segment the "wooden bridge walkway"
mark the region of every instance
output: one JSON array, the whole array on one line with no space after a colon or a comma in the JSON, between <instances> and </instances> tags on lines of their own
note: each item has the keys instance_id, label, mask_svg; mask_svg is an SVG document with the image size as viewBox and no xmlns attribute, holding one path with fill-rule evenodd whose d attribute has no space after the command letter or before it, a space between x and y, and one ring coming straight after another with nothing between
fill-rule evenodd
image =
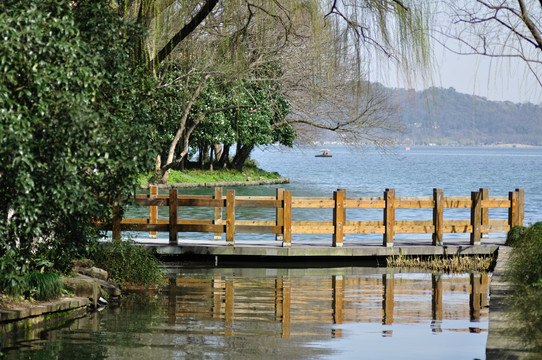
<instances>
[{"instance_id":1,"label":"wooden bridge walkway","mask_svg":"<svg viewBox=\"0 0 542 360\"><path fill-rule=\"evenodd\" d=\"M112 238L121 238L121 232L128 231L136 234L136 242L155 247L158 253L166 255L186 255L280 257L372 257L395 255L430 255L489 254L495 252L504 242L503 234L515 226L523 225L524 203L525 195L523 189L517 189L504 196L489 196L489 189L481 189L468 196L444 196L442 189L433 189L433 197L397 197L393 189L386 189L382 197L347 197L345 190L336 190L331 197L296 197L289 191L277 188L275 196L236 196L234 190L228 190L224 197L221 188L216 188L213 195L179 195L178 190L172 188L167 195L159 195L156 187L150 187L148 194L137 194L129 201L138 206L147 206L149 216L145 218L121 218L120 205L114 205L112 222L98 224L103 229L112 231ZM421 209L420 218L427 217L429 209L431 220L397 220L396 209L408 209L411 213ZM257 216L270 217L266 219L244 219L240 208L259 208L273 210ZM210 219L187 219L192 212L186 209L205 208L209 209ZM242 240L235 236L240 233L266 234L270 240ZM365 220L359 209L380 213L381 220ZM319 213L317 221L309 220L314 209L330 209L327 220ZM189 240L192 232L210 233L211 240ZM450 219L458 214L446 209L466 209L469 219ZM157 216L159 206L168 208L167 218ZM468 234L468 238L445 237L449 233L459 233ZM330 241L312 240L326 234L330 237ZM166 239L156 239L157 232L168 234ZM359 240L359 234L369 236L371 240ZM430 234L415 240L413 234ZM500 215L494 218L494 209L500 209ZM408 234L409 240L403 240L399 234ZM150 237L139 236L145 231ZM250 235L245 235L243 239L251 239Z\"/></svg>"}]
</instances>

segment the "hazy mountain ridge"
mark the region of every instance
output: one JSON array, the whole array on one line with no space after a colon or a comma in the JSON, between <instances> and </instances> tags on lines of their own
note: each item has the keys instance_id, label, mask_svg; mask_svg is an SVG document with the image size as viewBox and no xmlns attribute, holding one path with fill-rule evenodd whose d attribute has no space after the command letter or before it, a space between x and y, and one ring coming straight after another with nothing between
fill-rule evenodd
<instances>
[{"instance_id":1,"label":"hazy mountain ridge","mask_svg":"<svg viewBox=\"0 0 542 360\"><path fill-rule=\"evenodd\" d=\"M422 91L418 91L402 89L389 89L391 99L397 103L399 116L404 127L405 133L399 137L399 141L404 144L469 145L488 145L509 144L542 145L542 106L529 103L519 104L507 101L491 101L483 97L459 93L453 88L446 89L433 87Z\"/></svg>"}]
</instances>

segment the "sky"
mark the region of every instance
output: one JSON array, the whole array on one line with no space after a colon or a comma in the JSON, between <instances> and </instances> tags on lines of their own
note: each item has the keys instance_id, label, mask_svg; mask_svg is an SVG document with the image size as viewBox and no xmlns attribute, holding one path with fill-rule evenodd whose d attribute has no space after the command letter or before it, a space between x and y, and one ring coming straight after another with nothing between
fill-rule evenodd
<instances>
[{"instance_id":1,"label":"sky","mask_svg":"<svg viewBox=\"0 0 542 360\"><path fill-rule=\"evenodd\" d=\"M512 63L506 60L473 55L457 55L443 49L436 49L435 63L439 66L435 73L435 83L445 88L454 87L458 92L479 95L495 101L511 101L517 103L530 102L538 104L542 103L541 88L527 71L525 63L518 60Z\"/></svg>"},{"instance_id":2,"label":"sky","mask_svg":"<svg viewBox=\"0 0 542 360\"><path fill-rule=\"evenodd\" d=\"M542 104L542 89L539 85L526 70L526 64L518 59L514 63L501 59L493 59L481 56L471 55L458 55L446 50L439 45L434 45L434 70L430 79L424 80L414 80L410 78L406 81L404 75L391 65L386 69L370 70L370 80L382 83L387 87L398 88L413 88L417 90L422 90L431 86L447 88L453 87L459 93L481 96L494 101L511 101L515 103L521 103L530 102L536 104Z\"/></svg>"}]
</instances>

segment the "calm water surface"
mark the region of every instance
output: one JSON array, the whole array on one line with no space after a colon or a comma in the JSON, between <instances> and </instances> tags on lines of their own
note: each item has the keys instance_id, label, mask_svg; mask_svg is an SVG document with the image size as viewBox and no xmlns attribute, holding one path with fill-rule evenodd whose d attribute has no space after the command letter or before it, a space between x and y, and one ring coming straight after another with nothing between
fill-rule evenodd
<instances>
[{"instance_id":1,"label":"calm water surface","mask_svg":"<svg viewBox=\"0 0 542 360\"><path fill-rule=\"evenodd\" d=\"M384 269L356 267L352 268L299 269L222 268L176 269L163 293L145 301L128 301L119 308L109 308L73 322L61 329L29 333L24 339L4 339L3 347L8 359L293 359L484 359L487 330L488 276L479 274L447 275L397 273Z\"/></svg>"}]
</instances>

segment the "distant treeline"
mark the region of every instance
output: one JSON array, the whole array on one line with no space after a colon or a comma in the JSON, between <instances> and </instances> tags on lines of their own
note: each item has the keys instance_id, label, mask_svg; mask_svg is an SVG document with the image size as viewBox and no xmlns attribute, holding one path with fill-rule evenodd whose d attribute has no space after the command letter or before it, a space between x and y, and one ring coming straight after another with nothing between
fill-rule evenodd
<instances>
[{"instance_id":1,"label":"distant treeline","mask_svg":"<svg viewBox=\"0 0 542 360\"><path fill-rule=\"evenodd\" d=\"M518 104L507 101L503 102L490 101L483 97L469 95L459 93L453 88L446 89L433 87L423 91L419 91L399 89L390 90L393 101L397 101L399 108L399 115L404 127L405 133L400 136L400 142L405 144L470 145L521 144L542 146L542 106L530 103Z\"/></svg>"}]
</instances>

